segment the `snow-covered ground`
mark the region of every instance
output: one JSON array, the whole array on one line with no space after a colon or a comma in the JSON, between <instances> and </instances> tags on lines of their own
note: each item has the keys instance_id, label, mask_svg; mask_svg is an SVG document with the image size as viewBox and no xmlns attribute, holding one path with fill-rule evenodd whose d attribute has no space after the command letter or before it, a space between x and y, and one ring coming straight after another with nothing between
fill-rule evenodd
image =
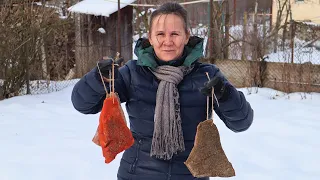
<instances>
[{"instance_id":1,"label":"snow-covered ground","mask_svg":"<svg viewBox=\"0 0 320 180\"><path fill-rule=\"evenodd\" d=\"M120 160L121 154L110 164L105 164L99 147L94 144L91 140L95 132L98 122L98 115L83 115L74 110L70 99L72 86L57 92L41 95L26 95L0 101L0 180L88 180L97 179L116 180L116 175ZM288 95L284 95L273 90L263 88L257 94L245 95L255 111L254 123L248 131L241 133L234 133L227 129L221 121L215 115L215 121L220 132L223 147L229 159L233 164L236 171L236 177L230 178L236 180L318 180L320 176L319 161L320 143L319 139L320 135L320 94L303 94L297 93ZM240 89L246 94L247 89ZM305 99L300 98L306 95Z\"/></svg>"}]
</instances>

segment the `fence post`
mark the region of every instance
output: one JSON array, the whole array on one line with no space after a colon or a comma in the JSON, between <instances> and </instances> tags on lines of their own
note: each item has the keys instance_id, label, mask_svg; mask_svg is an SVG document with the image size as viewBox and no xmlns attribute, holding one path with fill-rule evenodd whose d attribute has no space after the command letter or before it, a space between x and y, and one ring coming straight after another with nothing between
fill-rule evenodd
<instances>
[{"instance_id":1,"label":"fence post","mask_svg":"<svg viewBox=\"0 0 320 180\"><path fill-rule=\"evenodd\" d=\"M244 17L243 30L242 45L241 60L245 60L247 59L245 54L246 50L246 42L245 42L247 34L247 12L244 12Z\"/></svg>"},{"instance_id":2,"label":"fence post","mask_svg":"<svg viewBox=\"0 0 320 180\"><path fill-rule=\"evenodd\" d=\"M121 11L120 4L120 0L118 0L117 7L118 7L117 12L117 31L116 29L117 33L117 52L121 54ZM144 13L147 14L147 12Z\"/></svg>"},{"instance_id":3,"label":"fence post","mask_svg":"<svg viewBox=\"0 0 320 180\"><path fill-rule=\"evenodd\" d=\"M236 0L234 0L233 3L233 24L235 27L236 23L236 18L237 14L236 11L237 13L236 8Z\"/></svg>"},{"instance_id":4,"label":"fence post","mask_svg":"<svg viewBox=\"0 0 320 180\"><path fill-rule=\"evenodd\" d=\"M26 87L26 94L31 94L30 87L30 72L29 67L30 69L29 63L28 50L27 44L23 44L23 50L24 54L23 52L24 58L23 56L24 62L24 66L26 69L25 75L24 79L25 77ZM30 24L31 24L30 13L30 8L28 8L28 5L24 4L23 7L24 11L26 11L28 16L24 17L26 21ZM29 36L23 33L29 33L27 32L21 32L24 34L23 38L27 37Z\"/></svg>"},{"instance_id":5,"label":"fence post","mask_svg":"<svg viewBox=\"0 0 320 180\"><path fill-rule=\"evenodd\" d=\"M74 13L75 19L75 55L76 73L76 77L78 78L82 77L82 65L83 67L82 60L81 60L82 58L81 54L82 48L81 28L81 15L78 13Z\"/></svg>"},{"instance_id":6,"label":"fence post","mask_svg":"<svg viewBox=\"0 0 320 180\"><path fill-rule=\"evenodd\" d=\"M251 46L253 51L252 52L252 60L255 61L257 60L258 56L258 50L259 48L257 47L259 42L258 41L258 36L257 19L257 12L258 4L257 0L256 0L255 7L255 11L253 15L253 37L252 35L253 46Z\"/></svg>"},{"instance_id":7,"label":"fence post","mask_svg":"<svg viewBox=\"0 0 320 180\"><path fill-rule=\"evenodd\" d=\"M267 17L266 19L266 15L267 14L263 13L263 20L262 18L263 26L263 37L262 52L262 56L265 56L266 50L267 49L266 44L266 36L267 32L266 21Z\"/></svg>"},{"instance_id":8,"label":"fence post","mask_svg":"<svg viewBox=\"0 0 320 180\"><path fill-rule=\"evenodd\" d=\"M294 63L294 45L295 29L295 23L292 19L290 22L291 41L290 40L291 54L291 63Z\"/></svg>"}]
</instances>

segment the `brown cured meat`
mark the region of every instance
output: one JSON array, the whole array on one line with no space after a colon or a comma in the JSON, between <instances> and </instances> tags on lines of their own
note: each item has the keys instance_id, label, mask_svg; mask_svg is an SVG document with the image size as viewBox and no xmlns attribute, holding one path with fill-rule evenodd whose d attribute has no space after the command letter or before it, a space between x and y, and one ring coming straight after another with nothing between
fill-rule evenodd
<instances>
[{"instance_id":1,"label":"brown cured meat","mask_svg":"<svg viewBox=\"0 0 320 180\"><path fill-rule=\"evenodd\" d=\"M115 159L116 155L129 148L134 144L134 139L130 130L127 126L122 108L121 109L121 104L118 97L116 93L110 93L104 101L103 107L99 119L99 125L96 133L92 141L97 145L101 146L104 158L105 158L105 163L109 163Z\"/></svg>"},{"instance_id":2,"label":"brown cured meat","mask_svg":"<svg viewBox=\"0 0 320 180\"><path fill-rule=\"evenodd\" d=\"M195 143L193 148L185 164L188 168L194 177L230 177L235 176L235 172L233 166L228 160L221 145L220 138L218 130L216 126L213 122L213 120L207 120L202 122L198 125L195 139Z\"/></svg>"}]
</instances>

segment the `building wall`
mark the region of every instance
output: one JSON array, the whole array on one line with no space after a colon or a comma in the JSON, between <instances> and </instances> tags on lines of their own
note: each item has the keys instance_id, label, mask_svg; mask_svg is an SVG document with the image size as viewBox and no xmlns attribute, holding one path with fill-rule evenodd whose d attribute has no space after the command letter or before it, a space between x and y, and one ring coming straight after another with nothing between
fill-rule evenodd
<instances>
[{"instance_id":1,"label":"building wall","mask_svg":"<svg viewBox=\"0 0 320 180\"><path fill-rule=\"evenodd\" d=\"M289 0L291 1L292 15L294 20L297 21L310 21L315 23L320 24L320 0L303 0L305 1ZM273 0L273 22L276 22L276 17L279 5L278 2L278 0ZM285 18L285 13L283 17Z\"/></svg>"}]
</instances>

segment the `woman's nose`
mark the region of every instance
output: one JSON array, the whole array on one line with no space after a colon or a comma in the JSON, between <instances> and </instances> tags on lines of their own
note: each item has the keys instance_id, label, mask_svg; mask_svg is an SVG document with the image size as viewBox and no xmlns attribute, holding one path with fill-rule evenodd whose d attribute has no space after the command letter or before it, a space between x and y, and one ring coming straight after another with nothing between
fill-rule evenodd
<instances>
[{"instance_id":1,"label":"woman's nose","mask_svg":"<svg viewBox=\"0 0 320 180\"><path fill-rule=\"evenodd\" d=\"M165 36L165 38L163 44L166 45L172 45L173 43L173 38L170 36Z\"/></svg>"}]
</instances>

